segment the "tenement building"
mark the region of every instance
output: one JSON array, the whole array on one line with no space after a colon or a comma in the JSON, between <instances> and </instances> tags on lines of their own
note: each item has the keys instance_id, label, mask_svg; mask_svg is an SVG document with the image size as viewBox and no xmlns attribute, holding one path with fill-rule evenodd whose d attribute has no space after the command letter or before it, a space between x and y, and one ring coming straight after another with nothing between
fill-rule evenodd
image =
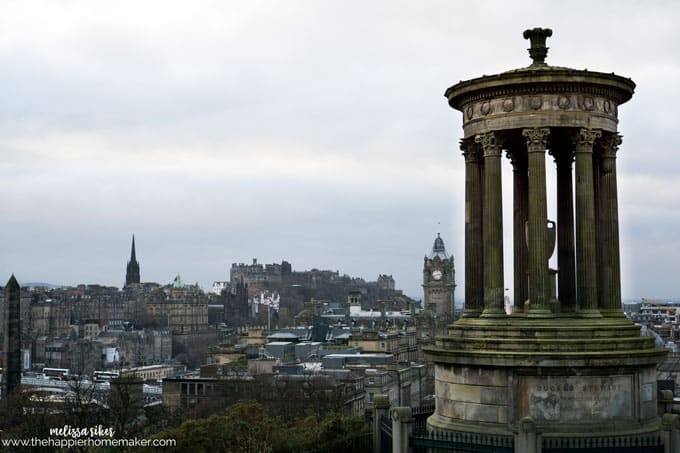
<instances>
[{"instance_id":1,"label":"tenement building","mask_svg":"<svg viewBox=\"0 0 680 453\"><path fill-rule=\"evenodd\" d=\"M440 337L425 352L435 364L436 410L428 420L428 430L449 433L474 433L480 439L514 439L514 451L563 451L562 446L587 444L600 447L600 451L620 445L648 445L644 451L659 451L661 422L657 410L656 366L667 354L625 317L621 305L617 177L616 159L621 140L617 127L618 108L632 97L635 86L632 80L617 75L548 65L546 39L553 31L537 28L523 32L530 41L531 66L461 82L445 91L450 106L463 114L463 135L461 144L465 165L465 308L462 318L448 327L448 335ZM510 315L504 309L504 280L502 194L511 194L513 205L512 233L514 309ZM547 219L546 161L556 174L556 219ZM505 153L512 168L512 188L501 188L501 170ZM558 269L550 269L549 262L556 244Z\"/></svg>"}]
</instances>

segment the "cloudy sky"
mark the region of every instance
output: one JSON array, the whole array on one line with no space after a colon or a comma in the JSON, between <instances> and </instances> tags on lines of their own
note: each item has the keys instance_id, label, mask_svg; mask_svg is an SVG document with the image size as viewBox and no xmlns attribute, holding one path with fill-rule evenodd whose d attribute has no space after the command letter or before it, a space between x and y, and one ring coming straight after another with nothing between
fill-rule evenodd
<instances>
[{"instance_id":1,"label":"cloudy sky","mask_svg":"<svg viewBox=\"0 0 680 453\"><path fill-rule=\"evenodd\" d=\"M179 272L184 280L204 285L227 278L231 262L290 260L296 270L323 268L373 280L381 273L393 274L399 287L415 298L421 298L422 261L439 231L457 262L458 297L463 291L463 162L457 143L462 131L462 114L449 108L442 93L460 80L529 65L522 30L540 25L553 28L548 64L619 73L638 83L634 99L620 109L620 132L625 136L618 160L624 297L680 297L680 186L678 158L678 107L680 103L680 8L678 2L594 1L547 2L361 1L31 1L0 2L0 172L0 279L14 272L21 281L42 281L62 284L99 283L122 286L131 237L135 233L143 281L169 282ZM506 208L506 286L511 287L510 218Z\"/></svg>"}]
</instances>

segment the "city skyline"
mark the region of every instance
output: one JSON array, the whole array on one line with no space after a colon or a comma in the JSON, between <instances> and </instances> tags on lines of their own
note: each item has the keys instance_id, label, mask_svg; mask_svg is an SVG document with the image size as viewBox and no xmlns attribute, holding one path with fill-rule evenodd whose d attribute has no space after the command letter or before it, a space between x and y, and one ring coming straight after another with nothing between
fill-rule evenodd
<instances>
[{"instance_id":1,"label":"city skyline","mask_svg":"<svg viewBox=\"0 0 680 453\"><path fill-rule=\"evenodd\" d=\"M485 2L460 9L446 2L410 3L299 2L295 4L216 2L70 3L68 8L51 2L33 1L0 5L0 76L7 95L0 109L0 173L5 189L0 205L4 225L0 248L0 276L59 284L98 283L122 287L134 233L142 281L170 282L176 274L207 289L214 280L226 280L232 262L290 262L295 270L328 269L368 280L390 273L407 296L422 299L422 261L439 232L456 261L456 298L463 298L464 162L459 149L461 115L446 104L444 89L462 80L530 65L522 30L536 26L553 28L547 64L614 72L637 83L634 98L619 109L619 132L624 136L618 159L623 297L679 297L674 251L680 249L677 227L680 223L680 190L673 144L679 98L680 55L673 49L680 36L675 24L680 8L669 1L647 9L634 2L574 2L549 6L535 0L517 3ZM508 227L504 242L506 287L512 289L511 238ZM512 213L510 191L504 190L504 224L510 226ZM504 189L511 188L509 163L504 159ZM554 168L548 163L548 178L554 178Z\"/></svg>"}]
</instances>

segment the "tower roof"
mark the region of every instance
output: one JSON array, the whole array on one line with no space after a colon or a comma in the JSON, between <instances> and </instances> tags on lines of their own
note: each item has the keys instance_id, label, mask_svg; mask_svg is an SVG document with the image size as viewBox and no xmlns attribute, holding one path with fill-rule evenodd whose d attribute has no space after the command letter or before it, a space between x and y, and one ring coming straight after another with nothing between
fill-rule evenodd
<instances>
[{"instance_id":1,"label":"tower roof","mask_svg":"<svg viewBox=\"0 0 680 453\"><path fill-rule=\"evenodd\" d=\"M432 250L429 256L430 259L435 259L433 258L438 257L441 259L447 259L449 258L446 252L445 245L443 240L438 232L433 245Z\"/></svg>"},{"instance_id":2,"label":"tower roof","mask_svg":"<svg viewBox=\"0 0 680 453\"><path fill-rule=\"evenodd\" d=\"M545 28L533 28L525 31L523 36L531 41L529 52L532 62L530 66L459 82L446 90L445 94L451 107L463 112L463 123L464 139L491 131L543 127L563 127L566 123L572 127L596 128L616 133L618 121L618 106L629 100L633 94L636 84L630 79L613 74L550 65L546 62L547 52L546 39L552 35L552 30Z\"/></svg>"}]
</instances>

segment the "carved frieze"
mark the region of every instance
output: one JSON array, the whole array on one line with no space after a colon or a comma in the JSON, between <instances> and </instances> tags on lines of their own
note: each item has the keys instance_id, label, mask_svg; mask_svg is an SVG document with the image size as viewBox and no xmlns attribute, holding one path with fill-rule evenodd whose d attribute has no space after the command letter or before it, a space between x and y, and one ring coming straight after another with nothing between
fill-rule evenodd
<instances>
[{"instance_id":1,"label":"carved frieze","mask_svg":"<svg viewBox=\"0 0 680 453\"><path fill-rule=\"evenodd\" d=\"M491 109L490 103L489 101L485 101L481 103L480 107L480 111L482 115L487 115L490 113Z\"/></svg>"},{"instance_id":2,"label":"carved frieze","mask_svg":"<svg viewBox=\"0 0 680 453\"><path fill-rule=\"evenodd\" d=\"M557 101L558 107L563 110L565 110L569 108L571 104L571 101L569 96L561 95L559 95Z\"/></svg>"},{"instance_id":3,"label":"carved frieze","mask_svg":"<svg viewBox=\"0 0 680 453\"><path fill-rule=\"evenodd\" d=\"M557 92L551 93L537 93L528 92L513 96L506 95L475 100L465 105L463 125L466 130L466 136L476 135L486 128L476 123L490 121L501 126L491 128L497 130L504 129L503 123L509 124L508 128L517 128L530 126L534 124L522 124L522 114L534 115L538 113L545 114L544 126L558 126L575 127L588 124L587 118L591 115L600 118L597 126L610 131L615 131L617 122L617 111L615 101L606 97L590 94ZM530 121L535 121L536 117L529 117Z\"/></svg>"},{"instance_id":4,"label":"carved frieze","mask_svg":"<svg viewBox=\"0 0 680 453\"><path fill-rule=\"evenodd\" d=\"M543 104L543 97L541 96L530 96L528 100L529 100L529 105L532 110L540 110Z\"/></svg>"}]
</instances>

